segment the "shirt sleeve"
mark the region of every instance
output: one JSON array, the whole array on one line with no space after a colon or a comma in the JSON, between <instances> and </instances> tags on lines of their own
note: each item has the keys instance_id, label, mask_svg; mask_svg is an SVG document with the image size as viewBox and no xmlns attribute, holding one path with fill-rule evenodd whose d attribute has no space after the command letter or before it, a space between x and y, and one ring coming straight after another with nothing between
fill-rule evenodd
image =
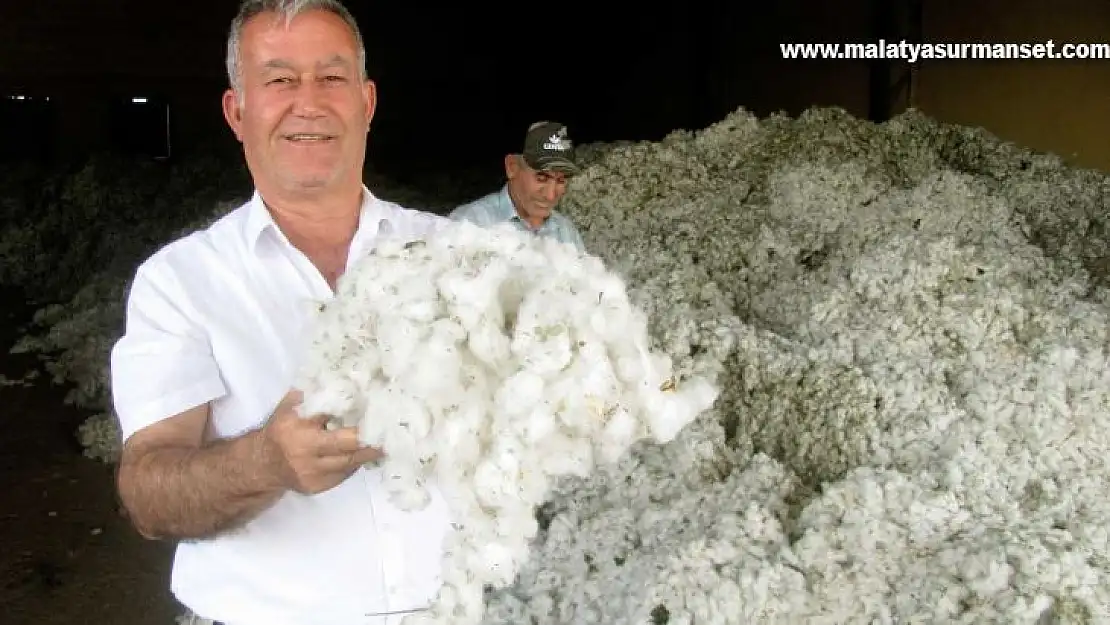
<instances>
[{"instance_id":1,"label":"shirt sleeve","mask_svg":"<svg viewBox=\"0 0 1110 625\"><path fill-rule=\"evenodd\" d=\"M115 344L111 353L111 379L113 402L119 421L124 441L141 429L223 396L227 392L206 334L186 303L188 297L170 271L149 268L145 265L138 270L127 299L124 335Z\"/></svg>"}]
</instances>

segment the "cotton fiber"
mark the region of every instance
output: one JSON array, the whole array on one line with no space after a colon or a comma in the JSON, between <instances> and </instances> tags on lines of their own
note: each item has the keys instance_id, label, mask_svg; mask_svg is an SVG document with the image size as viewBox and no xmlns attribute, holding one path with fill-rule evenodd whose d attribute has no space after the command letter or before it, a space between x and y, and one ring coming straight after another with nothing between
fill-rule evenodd
<instances>
[{"instance_id":1,"label":"cotton fiber","mask_svg":"<svg viewBox=\"0 0 1110 625\"><path fill-rule=\"evenodd\" d=\"M573 247L503 227L486 229L467 223L452 222L424 240L386 240L342 278L335 299L320 307L310 356L298 385L305 393L302 415L329 414L345 425L357 426L362 443L385 450L382 466L393 502L404 510L418 509L428 503L427 485L433 481L450 505L456 529L448 540L443 589L432 612L420 622L478 623L482 616L484 586L502 587L512 583L538 531L536 508L546 500L554 477L591 475L599 464L613 464L641 439L665 444L714 403L718 392L712 380L702 376L677 378L668 355L652 349L645 315L630 302L624 283L595 256L579 255Z\"/></svg>"}]
</instances>

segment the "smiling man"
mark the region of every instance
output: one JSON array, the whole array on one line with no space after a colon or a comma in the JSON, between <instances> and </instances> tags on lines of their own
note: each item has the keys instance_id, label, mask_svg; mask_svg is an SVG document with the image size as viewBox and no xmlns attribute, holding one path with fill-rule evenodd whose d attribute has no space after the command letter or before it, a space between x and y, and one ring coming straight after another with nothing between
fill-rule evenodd
<instances>
[{"instance_id":1,"label":"smiling man","mask_svg":"<svg viewBox=\"0 0 1110 625\"><path fill-rule=\"evenodd\" d=\"M306 349L311 305L332 297L338 278L385 234L420 237L449 221L377 199L361 182L368 133L377 103L376 86L366 77L364 45L353 17L335 0L247 0L232 24L226 57L230 86L222 101L227 122L242 146L256 189L252 199L211 226L168 244L139 266L128 295L125 332L111 352L112 394L124 441L118 476L119 493L134 525L145 537L177 542L171 585L174 595L192 612L186 622L233 625L391 625L428 605L439 589L443 540L451 521L446 503L433 486L431 504L417 513L400 511L384 495L382 471L365 466L389 451L364 448L353 428L327 429L328 416L297 415L298 394L289 390ZM368 408L387 413L389 405Z\"/></svg>"},{"instance_id":2,"label":"smiling man","mask_svg":"<svg viewBox=\"0 0 1110 625\"><path fill-rule=\"evenodd\" d=\"M522 152L507 155L504 160L507 182L500 190L457 208L450 214L451 219L468 221L484 227L506 222L516 225L520 230L551 238L574 245L580 252L585 252L585 245L576 227L565 215L557 211L556 207L567 191L568 178L580 172L573 155L573 144L564 125L554 122L537 122L530 127L526 135Z\"/></svg>"}]
</instances>

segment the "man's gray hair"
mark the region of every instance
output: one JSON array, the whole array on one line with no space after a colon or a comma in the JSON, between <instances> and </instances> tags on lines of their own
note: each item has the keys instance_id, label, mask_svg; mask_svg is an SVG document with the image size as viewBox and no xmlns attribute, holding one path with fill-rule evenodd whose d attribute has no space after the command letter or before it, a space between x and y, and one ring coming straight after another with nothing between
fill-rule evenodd
<instances>
[{"instance_id":1,"label":"man's gray hair","mask_svg":"<svg viewBox=\"0 0 1110 625\"><path fill-rule=\"evenodd\" d=\"M241 39L245 24L252 18L263 13L273 13L287 25L299 14L313 10L321 10L328 11L340 17L351 29L356 42L358 55L358 66L362 77L366 78L366 56L365 47L360 31L354 18L344 5L338 0L244 0L241 4L238 13L232 22L227 43L226 67L231 88L241 95L242 80L241 67Z\"/></svg>"}]
</instances>

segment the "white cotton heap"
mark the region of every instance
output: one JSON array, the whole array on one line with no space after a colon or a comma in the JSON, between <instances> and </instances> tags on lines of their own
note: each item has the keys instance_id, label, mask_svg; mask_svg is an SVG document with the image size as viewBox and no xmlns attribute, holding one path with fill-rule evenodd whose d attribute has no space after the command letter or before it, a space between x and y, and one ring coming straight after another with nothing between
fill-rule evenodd
<instances>
[{"instance_id":1,"label":"white cotton heap","mask_svg":"<svg viewBox=\"0 0 1110 625\"><path fill-rule=\"evenodd\" d=\"M673 133L661 141L577 147L583 167L560 206L608 266L618 268L658 350L670 356L675 378L706 376L721 386L714 406L664 445L640 444L589 474L518 483L551 486L537 517L539 530L512 584L486 594L483 625L542 625L948 623L1110 625L1110 269L1109 176L1001 141L982 130L938 123L912 111L877 125L833 109L813 109L794 119L777 115L761 120L742 109L703 131ZM312 368L329 390L312 401L344 410L357 423L372 380L396 379L456 389L458 370L480 370L462 404L502 401L519 416L510 422L535 437L555 427L523 399L557 392L536 378L577 344L551 329L525 365L497 316L566 316L569 305L534 307L523 296L568 280L520 270L525 255L501 239L485 258L454 251L462 261L416 285L383 270L392 261L407 278L442 250L411 251L413 265L378 258L377 292L395 309L408 300L408 315L445 319L443 303L421 313L417 288L452 294L457 325L437 321L438 340L401 342L399 312L391 310L388 353L334 317L326 325L337 332ZM49 357L53 374L77 383L83 397L107 398L106 351L122 324L127 275L88 285L73 303L42 314L49 332L20 345ZM437 353L446 363L509 359L517 369L436 365L428 380L398 369L427 355ZM459 445L445 458L516 458L512 436L497 445ZM471 508L510 487L455 490ZM439 349L465 322L478 328L453 354ZM476 610L481 604L468 582L444 589ZM419 502L427 470L410 472L404 494ZM489 459L482 470L482 484L519 467ZM459 430L495 421L476 409L452 421ZM403 454L406 431L373 432ZM543 252L565 271L581 262L554 249ZM110 428L88 428L89 445L106 446ZM364 293L347 299L382 311L382 302ZM468 527L453 538L494 534L487 525ZM473 288L460 290L451 277L470 273ZM639 361L609 359L618 374ZM516 529L532 520L500 513ZM499 311L485 305L497 284ZM409 459L428 451L410 440ZM413 415L431 405L413 398ZM486 541L490 554L509 543ZM473 565L453 559L455 572Z\"/></svg>"},{"instance_id":2,"label":"white cotton heap","mask_svg":"<svg viewBox=\"0 0 1110 625\"><path fill-rule=\"evenodd\" d=\"M546 499L554 477L589 477L599 464L614 463L637 441L668 442L715 402L718 390L708 378L696 376L677 379L669 356L652 350L645 315L630 303L624 282L596 257L578 254L572 247L502 227L485 229L465 223L452 223L423 241L386 240L344 276L334 300L321 307L310 353L297 385L305 393L302 414L327 414L358 428L362 442L386 451L380 468L390 479L390 498L404 510L418 509L427 504L429 481L448 499L456 529L449 535L443 573L444 585L431 612L414 618L426 623L477 623L482 619L484 586L503 587L512 583L538 530L534 509Z\"/></svg>"},{"instance_id":3,"label":"white cotton heap","mask_svg":"<svg viewBox=\"0 0 1110 625\"><path fill-rule=\"evenodd\" d=\"M723 348L710 330L734 313L741 317L712 414L684 429L673 444L635 450L610 470L583 480L567 479L543 508L548 524L512 587L489 594L485 624L694 625L899 623L1110 624L1110 469L1110 267L1106 262L1105 218L1110 178L1063 168L1046 157L1012 152L965 129L926 124L910 115L879 127L827 112L811 112L796 120L762 120L741 113L699 133L677 133L659 143L611 147L583 170L564 205L590 245L613 263L626 263L630 292L651 310L653 336L676 361Z\"/></svg>"}]
</instances>

